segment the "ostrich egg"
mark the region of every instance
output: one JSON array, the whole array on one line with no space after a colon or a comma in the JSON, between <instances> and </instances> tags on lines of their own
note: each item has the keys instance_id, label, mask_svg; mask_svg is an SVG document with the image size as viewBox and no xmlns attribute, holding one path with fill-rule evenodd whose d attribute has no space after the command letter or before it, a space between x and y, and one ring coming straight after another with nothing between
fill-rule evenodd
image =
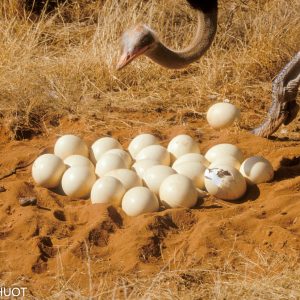
<instances>
[{"instance_id":1,"label":"ostrich egg","mask_svg":"<svg viewBox=\"0 0 300 300\"><path fill-rule=\"evenodd\" d=\"M161 202L167 207L173 207L171 208L181 207L192 208L197 202L198 192L193 183L192 180L185 176L180 174L174 174L167 177L162 183L159 190L159 194Z\"/></svg>"},{"instance_id":2,"label":"ostrich egg","mask_svg":"<svg viewBox=\"0 0 300 300\"><path fill-rule=\"evenodd\" d=\"M119 206L121 203L122 198L126 192L125 188L121 182L117 179L113 177L109 176L106 176L102 178L97 180L94 184L91 191L91 201L94 205L96 203L113 204Z\"/></svg>"},{"instance_id":3,"label":"ostrich egg","mask_svg":"<svg viewBox=\"0 0 300 300\"><path fill-rule=\"evenodd\" d=\"M124 150L120 149L111 149L104 153L105 154L114 154L119 156L123 159L125 163L127 168L130 168L132 164L132 159L129 153Z\"/></svg>"},{"instance_id":4,"label":"ostrich egg","mask_svg":"<svg viewBox=\"0 0 300 300\"><path fill-rule=\"evenodd\" d=\"M68 167L79 166L87 166L93 169L92 170L95 168L93 164L87 157L80 155L71 155L64 159L64 164L68 166Z\"/></svg>"},{"instance_id":5,"label":"ostrich egg","mask_svg":"<svg viewBox=\"0 0 300 300\"><path fill-rule=\"evenodd\" d=\"M199 162L203 164L204 166L208 167L210 163L209 162L202 154L198 153L188 153L181 156L177 159L175 161L172 166L174 168L175 166L184 162Z\"/></svg>"},{"instance_id":6,"label":"ostrich egg","mask_svg":"<svg viewBox=\"0 0 300 300\"><path fill-rule=\"evenodd\" d=\"M234 121L240 117L240 112L238 108L234 105L229 103L223 102L221 103L217 103L211 106L208 111L207 114L207 120L210 126L215 129L220 129L225 128L231 126L234 122Z\"/></svg>"},{"instance_id":7,"label":"ostrich egg","mask_svg":"<svg viewBox=\"0 0 300 300\"><path fill-rule=\"evenodd\" d=\"M63 190L66 195L78 198L86 198L90 195L91 189L93 185L96 180L96 176L90 167L83 166L79 166L77 167L72 167L68 169L67 169L62 178L61 184Z\"/></svg>"},{"instance_id":8,"label":"ostrich egg","mask_svg":"<svg viewBox=\"0 0 300 300\"><path fill-rule=\"evenodd\" d=\"M168 150L171 154L172 161L174 161L179 158L179 157L188 153L200 153L199 145L191 136L182 134L184 135L179 135L173 138L169 143L167 148Z\"/></svg>"},{"instance_id":9,"label":"ostrich egg","mask_svg":"<svg viewBox=\"0 0 300 300\"><path fill-rule=\"evenodd\" d=\"M121 181L121 182L124 186L126 190L126 191L134 187L138 186L142 186L142 181L138 176L133 170L125 169L115 169L117 170L113 170L105 174L105 176L111 176Z\"/></svg>"},{"instance_id":10,"label":"ostrich egg","mask_svg":"<svg viewBox=\"0 0 300 300\"><path fill-rule=\"evenodd\" d=\"M243 162L243 155L241 150L236 146L232 144L228 144L224 143L226 144L218 144L212 147L206 152L205 157L209 162L213 162L217 159L220 159L224 157L229 155L234 157L235 158L241 163Z\"/></svg>"},{"instance_id":11,"label":"ostrich egg","mask_svg":"<svg viewBox=\"0 0 300 300\"><path fill-rule=\"evenodd\" d=\"M58 156L62 159L64 159L72 155L81 155L87 157L88 157L89 152L88 147L84 141L80 138L78 136L72 135L62 135L56 142L54 146L54 154Z\"/></svg>"},{"instance_id":12,"label":"ostrich egg","mask_svg":"<svg viewBox=\"0 0 300 300\"><path fill-rule=\"evenodd\" d=\"M217 158L209 165L209 169L211 169L219 166L220 165L226 165L231 166L239 170L241 163L234 157L230 155L226 155L219 158Z\"/></svg>"},{"instance_id":13,"label":"ostrich egg","mask_svg":"<svg viewBox=\"0 0 300 300\"><path fill-rule=\"evenodd\" d=\"M106 154L103 154L96 164L96 166L95 173L100 177L104 176L104 175L110 171L118 169L125 169L128 167L127 166L124 160L119 156L115 154L108 153L104 153Z\"/></svg>"},{"instance_id":14,"label":"ostrich egg","mask_svg":"<svg viewBox=\"0 0 300 300\"><path fill-rule=\"evenodd\" d=\"M39 185L46 188L53 188L57 187L60 183L61 178L63 174L66 169L66 166L61 158L53 154L45 154L38 157L34 162L32 168L32 176L35 182Z\"/></svg>"},{"instance_id":15,"label":"ostrich egg","mask_svg":"<svg viewBox=\"0 0 300 300\"><path fill-rule=\"evenodd\" d=\"M153 166L161 164L159 162L154 160L148 159L144 159L142 160L137 161L133 164L132 168L137 174L140 178L143 178L144 174L145 174L146 170Z\"/></svg>"},{"instance_id":16,"label":"ostrich egg","mask_svg":"<svg viewBox=\"0 0 300 300\"><path fill-rule=\"evenodd\" d=\"M266 159L260 156L254 156L246 159L242 164L240 168L240 171L242 174L246 179L246 181L250 184L257 184L267 182L272 180L274 176L274 171L272 166L270 162Z\"/></svg>"},{"instance_id":17,"label":"ostrich egg","mask_svg":"<svg viewBox=\"0 0 300 300\"><path fill-rule=\"evenodd\" d=\"M140 214L154 212L158 211L159 207L159 203L157 198L154 193L147 188L145 187L135 187L126 192L122 200L122 208L127 215L132 217L140 215Z\"/></svg>"},{"instance_id":18,"label":"ostrich egg","mask_svg":"<svg viewBox=\"0 0 300 300\"><path fill-rule=\"evenodd\" d=\"M180 164L178 164L174 167L172 168L179 174L180 174L184 175L192 180L194 184L197 188L202 189L204 188L204 173L206 169L206 168L202 163L198 162L191 162L187 161L189 162L184 162Z\"/></svg>"},{"instance_id":19,"label":"ostrich egg","mask_svg":"<svg viewBox=\"0 0 300 300\"><path fill-rule=\"evenodd\" d=\"M146 186L153 192L157 195L159 194L159 189L161 184L164 180L164 179L173 174L177 174L175 170L168 166L162 165L157 165L147 169L143 178L143 180Z\"/></svg>"},{"instance_id":20,"label":"ostrich egg","mask_svg":"<svg viewBox=\"0 0 300 300\"><path fill-rule=\"evenodd\" d=\"M94 142L91 147L91 152L90 157L91 155L91 159L95 164L105 152L112 149L122 149L122 147L120 143L115 139L111 137L103 137Z\"/></svg>"},{"instance_id":21,"label":"ostrich egg","mask_svg":"<svg viewBox=\"0 0 300 300\"><path fill-rule=\"evenodd\" d=\"M218 198L225 200L235 200L241 197L245 194L246 190L246 181L240 172L236 168L226 165L216 167L212 169L207 169L204 174L205 180L205 186L208 193Z\"/></svg>"},{"instance_id":22,"label":"ostrich egg","mask_svg":"<svg viewBox=\"0 0 300 300\"><path fill-rule=\"evenodd\" d=\"M151 145L144 148L140 151L136 157L136 159L137 161L145 159L149 159L157 161L161 162L159 163L167 166L170 165L170 155L166 148L160 145Z\"/></svg>"},{"instance_id":23,"label":"ostrich egg","mask_svg":"<svg viewBox=\"0 0 300 300\"><path fill-rule=\"evenodd\" d=\"M144 148L151 145L157 145L159 144L159 140L158 138L151 134L141 134L137 136L129 143L128 150L131 155L135 160L136 158L137 154Z\"/></svg>"}]
</instances>

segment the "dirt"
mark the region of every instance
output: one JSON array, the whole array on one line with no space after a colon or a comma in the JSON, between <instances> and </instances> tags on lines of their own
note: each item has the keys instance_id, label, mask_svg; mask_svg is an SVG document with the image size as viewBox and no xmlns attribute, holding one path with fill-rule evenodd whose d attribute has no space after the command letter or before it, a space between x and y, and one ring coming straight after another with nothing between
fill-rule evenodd
<instances>
[{"instance_id":1,"label":"dirt","mask_svg":"<svg viewBox=\"0 0 300 300\"><path fill-rule=\"evenodd\" d=\"M269 140L254 136L245 130L235 127L220 131L211 130L203 119L191 116L183 123L172 124L172 116L166 116L170 123L160 127L155 127L155 115L146 115L129 114L124 123L119 122L120 113L116 112L107 117L107 122L100 125L84 119L74 120L62 120L59 127L48 127L48 131L29 140L11 141L5 132L1 135L0 154L0 200L0 281L8 285L21 282L27 286L31 293L45 296L51 294L62 279L74 282L83 289L88 288L87 263L92 260L92 273L94 278L104 278L108 276L113 280L132 273L138 276L150 276L168 264L172 268L189 268L203 266L212 266L218 270L227 263L238 269L242 263L242 258L255 262L259 254L268 253L268 259L284 257L288 260L299 261L300 241L300 158L299 141L288 136ZM175 134L188 133L200 142L200 149L203 154L213 145L224 142L235 144L241 148L245 156L262 155L270 160L275 170L275 176L272 182L250 187L243 198L234 202L221 201L211 196L200 201L194 209L170 209L133 218L126 216L119 207L98 204L93 206L89 200L75 199L35 185L31 177L31 162L42 152L50 152L59 134L72 133L78 134L90 144L96 139L108 135L118 138L125 148L133 137L140 132L147 132L155 134L162 139L164 146ZM34 205L20 206L19 198L37 198ZM144 123L137 122L142 119Z\"/></svg>"}]
</instances>

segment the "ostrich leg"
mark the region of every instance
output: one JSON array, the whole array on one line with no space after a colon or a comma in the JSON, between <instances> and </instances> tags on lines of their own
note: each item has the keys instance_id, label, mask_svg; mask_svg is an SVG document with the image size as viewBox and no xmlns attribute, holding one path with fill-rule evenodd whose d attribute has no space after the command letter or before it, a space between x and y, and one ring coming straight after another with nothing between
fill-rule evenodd
<instances>
[{"instance_id":1,"label":"ostrich leg","mask_svg":"<svg viewBox=\"0 0 300 300\"><path fill-rule=\"evenodd\" d=\"M268 112L268 115L262 125L252 131L252 133L258 136L265 137L267 138L279 128L283 124L287 125L295 119L299 110L299 106L296 101L297 94L300 83L300 50L287 65L283 69L277 76L274 81L272 87L272 104Z\"/></svg>"}]
</instances>

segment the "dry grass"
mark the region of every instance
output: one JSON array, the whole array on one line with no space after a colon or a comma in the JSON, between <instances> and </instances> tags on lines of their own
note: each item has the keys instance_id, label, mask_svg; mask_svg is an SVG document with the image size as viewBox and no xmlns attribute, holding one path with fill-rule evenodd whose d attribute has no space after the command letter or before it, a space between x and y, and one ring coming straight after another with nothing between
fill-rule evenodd
<instances>
[{"instance_id":1,"label":"dry grass","mask_svg":"<svg viewBox=\"0 0 300 300\"><path fill-rule=\"evenodd\" d=\"M138 1L126 0L121 2L116 0L74 1L68 5L63 5L50 15L42 14L38 17L26 14L20 7L17 0L1 1L0 8L0 67L0 114L14 132L18 127L44 131L43 120L68 115L84 115L88 116L101 115L110 107L126 111L129 102L131 109L152 111L159 107L178 110L186 108L203 113L212 101L229 98L246 112L251 110L253 115L262 117L270 100L271 80L289 59L300 47L299 1L277 0L245 1L239 0L221 1L218 34L213 46L206 56L185 70L171 71L162 68L144 58L139 60L122 72L116 72L115 65L119 52L119 39L122 31L136 23L142 21L152 26L160 35L166 43L176 48L180 48L188 43L194 31L194 16L183 1L163 0ZM250 120L244 120L244 126L253 126Z\"/></svg>"},{"instance_id":2,"label":"dry grass","mask_svg":"<svg viewBox=\"0 0 300 300\"><path fill-rule=\"evenodd\" d=\"M114 70L119 51L119 39L123 30L138 22L145 22L155 29L167 44L179 49L187 44L194 32L195 18L183 0L151 0L147 1L127 0L116 0L74 1L68 5L64 5L49 15L31 16L24 12L16 0L4 0L0 4L0 117L14 133L20 128L32 132L44 132L45 121L71 115L88 117L105 114L111 108L126 112L128 106L138 112L152 112L163 106L165 111L187 109L203 113L212 102L226 98L239 105L248 115L262 118L270 101L271 81L283 66L300 48L300 1L280 0L237 0L221 1L218 34L212 47L203 59L184 70L172 71L161 68L145 58L137 61L121 72ZM69 281L62 281L60 288L53 299L72 298L82 299L86 298L169 299L300 299L299 269L295 271L284 269L279 273L267 273L249 274L245 265L245 272L241 273L229 268L220 271L199 269L182 270L165 268L153 278L123 278L113 286L105 282L93 292L82 293L69 285ZM243 119L244 127L253 126L252 120ZM96 284L94 279L89 285Z\"/></svg>"},{"instance_id":3,"label":"dry grass","mask_svg":"<svg viewBox=\"0 0 300 300\"><path fill-rule=\"evenodd\" d=\"M76 273L67 278L64 273L64 267L59 260L56 282L56 286L49 288L51 295L45 299L124 299L128 300L141 299L164 299L169 300L178 299L214 299L218 300L231 299L243 299L252 300L256 299L293 300L300 299L300 271L296 261L277 254L276 258L271 257L270 253L257 252L257 258L254 262L235 250L230 255L240 262L238 270L228 262L224 263L223 267L199 267L181 268L182 264L178 261L170 261L158 272L152 276L145 276L138 272L133 275L113 277L109 274L93 275L93 262L86 247L87 258L83 263L83 269L79 271L81 276L76 279ZM27 293L28 299L38 299L45 298L45 295L40 295L36 291L31 290L32 297ZM83 282L87 282L85 288L81 287Z\"/></svg>"}]
</instances>

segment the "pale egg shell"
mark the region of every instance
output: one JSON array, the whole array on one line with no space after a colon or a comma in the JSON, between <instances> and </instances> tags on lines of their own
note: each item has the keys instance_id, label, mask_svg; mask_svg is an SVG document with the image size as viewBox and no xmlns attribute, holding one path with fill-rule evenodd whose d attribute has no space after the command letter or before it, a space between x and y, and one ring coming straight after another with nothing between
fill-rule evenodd
<instances>
[{"instance_id":1,"label":"pale egg shell","mask_svg":"<svg viewBox=\"0 0 300 300\"><path fill-rule=\"evenodd\" d=\"M272 180L274 176L274 172L273 168L271 164L268 160L263 157L259 156L254 156L246 159L242 164L240 168L240 171L242 174L246 179L247 183L252 185L255 184L263 183L268 182Z\"/></svg>"},{"instance_id":2,"label":"pale egg shell","mask_svg":"<svg viewBox=\"0 0 300 300\"><path fill-rule=\"evenodd\" d=\"M121 182L124 186L126 190L128 190L134 187L143 185L142 182L141 178L139 178L137 174L133 170L125 169L116 169L118 170L113 170L105 174L105 176L111 176L116 178L121 181Z\"/></svg>"},{"instance_id":3,"label":"pale egg shell","mask_svg":"<svg viewBox=\"0 0 300 300\"><path fill-rule=\"evenodd\" d=\"M224 165L216 168L206 170L204 175L205 179L205 186L208 193L220 199L227 200L235 200L241 198L245 194L247 186L246 181L240 172L236 168Z\"/></svg>"},{"instance_id":4,"label":"pale egg shell","mask_svg":"<svg viewBox=\"0 0 300 300\"><path fill-rule=\"evenodd\" d=\"M100 159L103 154L109 150L114 149L122 149L122 147L120 143L115 138L109 137L104 137L97 140L92 144L91 149L90 157L93 163L95 163Z\"/></svg>"},{"instance_id":5,"label":"pale egg shell","mask_svg":"<svg viewBox=\"0 0 300 300\"><path fill-rule=\"evenodd\" d=\"M95 167L93 164L87 157L80 155L71 155L64 159L64 164L68 166L68 167L79 166L89 166L93 171Z\"/></svg>"},{"instance_id":6,"label":"pale egg shell","mask_svg":"<svg viewBox=\"0 0 300 300\"><path fill-rule=\"evenodd\" d=\"M104 153L105 154L114 154L120 156L124 161L128 169L129 168L130 168L133 162L131 155L129 153L122 149L111 149Z\"/></svg>"},{"instance_id":7,"label":"pale egg shell","mask_svg":"<svg viewBox=\"0 0 300 300\"><path fill-rule=\"evenodd\" d=\"M119 156L115 154L108 153L104 153L98 161L96 165L95 173L100 177L104 176L107 173L113 170L120 169L125 169L128 167L127 166L124 160Z\"/></svg>"},{"instance_id":8,"label":"pale egg shell","mask_svg":"<svg viewBox=\"0 0 300 300\"><path fill-rule=\"evenodd\" d=\"M67 169L62 178L61 184L62 188L62 189L66 195L78 198L86 198L90 195L91 189L93 185L96 180L96 175L91 170L91 168L85 166L81 166L79 167L72 167L68 169Z\"/></svg>"},{"instance_id":9,"label":"pale egg shell","mask_svg":"<svg viewBox=\"0 0 300 300\"><path fill-rule=\"evenodd\" d=\"M126 190L122 183L117 179L113 177L109 176L106 176L102 178L97 180L94 184L91 191L91 202L94 204L98 203L107 204L111 204L115 205L120 206L123 197L126 191Z\"/></svg>"},{"instance_id":10,"label":"pale egg shell","mask_svg":"<svg viewBox=\"0 0 300 300\"><path fill-rule=\"evenodd\" d=\"M171 140L168 145L167 149L171 154L171 159L173 163L176 159L177 159L183 155L190 153L200 153L199 144L192 137L188 135L182 134L183 135L178 135Z\"/></svg>"},{"instance_id":11,"label":"pale egg shell","mask_svg":"<svg viewBox=\"0 0 300 300\"><path fill-rule=\"evenodd\" d=\"M34 162L32 166L32 176L35 182L39 185L46 188L53 188L57 187L60 183L61 178L63 174L67 167L66 166L61 158L53 154L45 154L38 157Z\"/></svg>"},{"instance_id":12,"label":"pale egg shell","mask_svg":"<svg viewBox=\"0 0 300 300\"><path fill-rule=\"evenodd\" d=\"M179 174L174 174L167 177L162 183L160 187L159 194L161 202L167 207L177 208L178 207L182 207L191 208L197 203L198 193L191 179L183 175Z\"/></svg>"},{"instance_id":13,"label":"pale egg shell","mask_svg":"<svg viewBox=\"0 0 300 300\"><path fill-rule=\"evenodd\" d=\"M212 147L206 152L205 157L208 161L212 163L213 162L217 159L220 159L224 157L229 155L234 157L235 158L241 163L243 162L243 154L241 150L236 146L232 144L229 144L225 143L223 144L218 144Z\"/></svg>"},{"instance_id":14,"label":"pale egg shell","mask_svg":"<svg viewBox=\"0 0 300 300\"><path fill-rule=\"evenodd\" d=\"M151 145L159 145L159 139L153 135L151 134L141 134L137 136L129 143L128 150L132 157L135 159L138 154L142 149Z\"/></svg>"},{"instance_id":15,"label":"pale egg shell","mask_svg":"<svg viewBox=\"0 0 300 300\"><path fill-rule=\"evenodd\" d=\"M184 175L192 180L194 184L197 188L202 189L204 188L204 173L206 169L206 168L202 163L198 162L191 162L187 161L177 165L172 168L179 174L180 174Z\"/></svg>"},{"instance_id":16,"label":"pale egg shell","mask_svg":"<svg viewBox=\"0 0 300 300\"><path fill-rule=\"evenodd\" d=\"M151 145L144 148L140 151L136 157L137 162L139 160L149 159L157 161L161 162L159 163L161 164L169 166L170 164L170 155L166 148L160 145Z\"/></svg>"},{"instance_id":17,"label":"pale egg shell","mask_svg":"<svg viewBox=\"0 0 300 300\"><path fill-rule=\"evenodd\" d=\"M198 153L188 153L181 156L177 159L175 161L172 166L173 168L177 165L184 162L199 162L203 164L204 166L208 167L210 163L202 154Z\"/></svg>"},{"instance_id":18,"label":"pale egg shell","mask_svg":"<svg viewBox=\"0 0 300 300\"><path fill-rule=\"evenodd\" d=\"M72 135L62 135L56 142L54 146L54 154L58 156L63 160L69 156L74 155L81 155L87 157L88 157L89 153L88 147L84 141L80 138L78 136Z\"/></svg>"},{"instance_id":19,"label":"pale egg shell","mask_svg":"<svg viewBox=\"0 0 300 300\"><path fill-rule=\"evenodd\" d=\"M146 186L153 192L157 195L159 194L159 189L162 182L169 176L173 174L177 174L175 170L168 166L162 165L157 165L147 169L143 178L143 180Z\"/></svg>"},{"instance_id":20,"label":"pale egg shell","mask_svg":"<svg viewBox=\"0 0 300 300\"><path fill-rule=\"evenodd\" d=\"M145 174L146 170L153 166L158 165L161 163L159 162L154 160L148 159L145 159L137 161L132 165L132 168L137 174L140 178L143 178L144 174Z\"/></svg>"},{"instance_id":21,"label":"pale egg shell","mask_svg":"<svg viewBox=\"0 0 300 300\"><path fill-rule=\"evenodd\" d=\"M220 165L226 165L231 166L239 170L241 163L234 157L230 155L226 155L216 159L209 165L209 169L211 169L219 166Z\"/></svg>"},{"instance_id":22,"label":"pale egg shell","mask_svg":"<svg viewBox=\"0 0 300 300\"><path fill-rule=\"evenodd\" d=\"M122 200L122 208L125 213L129 216L130 216L134 217L145 213L149 213L158 211L159 207L159 203L157 198L154 193L147 188L145 187L134 187L126 192Z\"/></svg>"},{"instance_id":23,"label":"pale egg shell","mask_svg":"<svg viewBox=\"0 0 300 300\"><path fill-rule=\"evenodd\" d=\"M230 103L220 102L222 103L217 103L211 106L208 111L207 114L207 120L210 126L215 129L220 129L228 127L232 125L235 121L236 120L240 118L240 110L234 105Z\"/></svg>"}]
</instances>

